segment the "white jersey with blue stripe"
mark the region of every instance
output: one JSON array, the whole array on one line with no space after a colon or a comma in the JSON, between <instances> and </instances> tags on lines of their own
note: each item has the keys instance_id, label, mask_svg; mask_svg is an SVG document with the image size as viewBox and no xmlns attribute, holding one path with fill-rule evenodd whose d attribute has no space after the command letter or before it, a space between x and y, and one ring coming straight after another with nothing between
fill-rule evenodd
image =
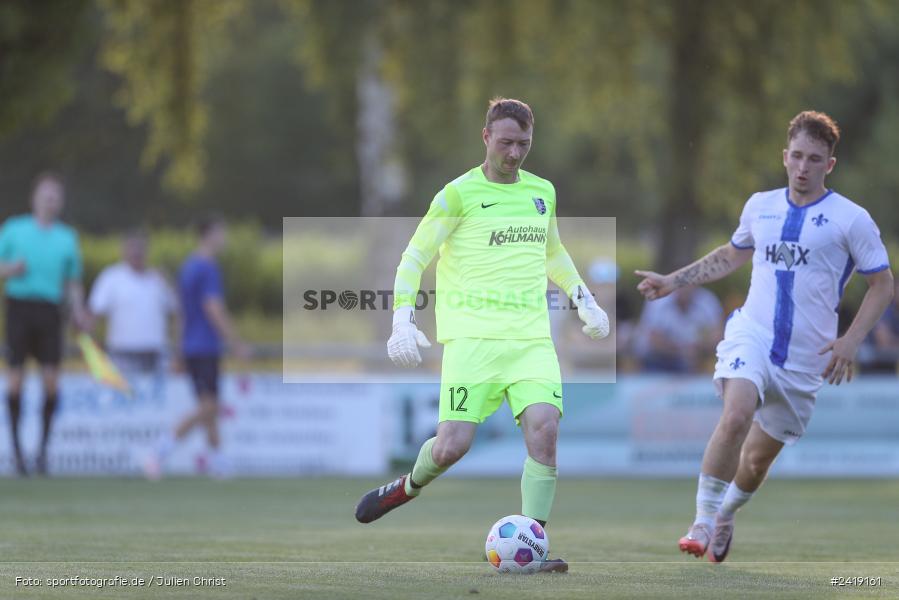
<instances>
[{"instance_id":1,"label":"white jersey with blue stripe","mask_svg":"<svg viewBox=\"0 0 899 600\"><path fill-rule=\"evenodd\" d=\"M769 357L772 363L786 369L814 373L822 373L830 359L830 354L819 355L820 351L837 336L837 309L844 289L854 271L867 275L889 268L888 256L876 225L866 210L845 197L831 190L810 204L798 206L789 199L788 188L755 193L746 203L731 242L738 249L754 248L750 289L742 313L766 332L770 347Z\"/></svg>"}]
</instances>

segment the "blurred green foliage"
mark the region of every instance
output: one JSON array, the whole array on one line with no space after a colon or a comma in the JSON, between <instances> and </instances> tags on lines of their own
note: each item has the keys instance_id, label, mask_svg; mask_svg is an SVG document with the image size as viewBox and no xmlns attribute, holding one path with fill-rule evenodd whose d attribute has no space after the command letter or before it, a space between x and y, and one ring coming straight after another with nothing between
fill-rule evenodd
<instances>
[{"instance_id":1,"label":"blurred green foliage","mask_svg":"<svg viewBox=\"0 0 899 600\"><path fill-rule=\"evenodd\" d=\"M90 4L89 0L44 0L39 3L28 0L4 0L0 5L0 100L0 138L6 137L29 125L47 123L72 99L74 90L72 78L73 67L83 56L92 34L88 17Z\"/></svg>"},{"instance_id":2,"label":"blurred green foliage","mask_svg":"<svg viewBox=\"0 0 899 600\"><path fill-rule=\"evenodd\" d=\"M383 57L375 74L391 88L401 155L409 181L399 205L385 207L384 214L420 216L439 187L483 159L480 132L487 100L496 95L522 97L536 112L534 147L525 167L556 182L560 216L615 216L618 221L622 286L631 287L630 243L640 267L667 271L728 238L744 201L752 192L784 185L780 154L788 118L808 107L832 113L845 129L829 184L870 210L889 244L899 236L899 212L893 210L899 179L891 164L899 118L899 4L892 0L754 0L417 0L46 0L9 0L0 11L0 219L27 209L28 183L36 172L49 166L59 168L69 179L67 219L81 230L103 236L136 225L179 229L207 210L221 211L233 221L258 223L260 241L278 233L283 216L358 216L363 201L358 153L366 51L377 46ZM257 279L275 267L244 255L228 259L248 290L239 294L238 306L268 311L276 305L269 284Z\"/></svg>"}]
</instances>

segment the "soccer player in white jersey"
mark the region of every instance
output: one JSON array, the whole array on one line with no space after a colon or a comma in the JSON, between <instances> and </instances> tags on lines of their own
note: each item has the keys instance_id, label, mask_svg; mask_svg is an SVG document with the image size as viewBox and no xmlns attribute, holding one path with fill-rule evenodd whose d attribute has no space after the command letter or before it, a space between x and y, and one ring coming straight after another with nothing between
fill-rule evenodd
<instances>
[{"instance_id":1,"label":"soccer player in white jersey","mask_svg":"<svg viewBox=\"0 0 899 600\"><path fill-rule=\"evenodd\" d=\"M722 562L729 552L734 530L734 516L760 486L780 450L802 437L814 408L816 393L825 381L837 385L852 378L853 361L860 344L893 298L893 278L878 228L867 211L845 197L825 187L825 179L835 166L834 149L839 139L839 128L828 115L806 110L790 121L783 159L789 187L755 194L747 201L732 240L690 265L666 275L640 270L638 290L649 300L660 298L685 285L697 285L720 279L752 259L751 283L745 304L728 319L723 340L718 345L714 382L723 402L722 416L705 450L699 478L695 521L679 544L680 550L701 558L708 551L710 562ZM837 309L843 290L854 270L865 276L869 288L851 325L842 337L837 337Z\"/></svg>"}]
</instances>

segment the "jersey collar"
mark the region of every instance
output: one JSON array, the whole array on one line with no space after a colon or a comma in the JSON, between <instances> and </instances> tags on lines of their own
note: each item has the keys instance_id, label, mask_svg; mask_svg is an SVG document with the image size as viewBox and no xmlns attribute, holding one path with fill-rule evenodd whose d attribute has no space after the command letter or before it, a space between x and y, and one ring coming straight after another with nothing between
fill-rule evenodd
<instances>
[{"instance_id":1,"label":"jersey collar","mask_svg":"<svg viewBox=\"0 0 899 600\"><path fill-rule=\"evenodd\" d=\"M524 181L523 170L519 167L519 178L517 182L511 183L499 183L490 181L486 176L482 168L482 165L478 165L475 169L476 170L481 181L487 183L491 185L500 186L504 188L508 188L522 184Z\"/></svg>"},{"instance_id":2,"label":"jersey collar","mask_svg":"<svg viewBox=\"0 0 899 600\"><path fill-rule=\"evenodd\" d=\"M787 201L790 206L798 209L802 209L810 207L815 205L821 202L826 198L833 193L833 189L827 189L824 194L817 199L810 203L802 206L793 203L789 196L789 187L785 187L785 197Z\"/></svg>"}]
</instances>

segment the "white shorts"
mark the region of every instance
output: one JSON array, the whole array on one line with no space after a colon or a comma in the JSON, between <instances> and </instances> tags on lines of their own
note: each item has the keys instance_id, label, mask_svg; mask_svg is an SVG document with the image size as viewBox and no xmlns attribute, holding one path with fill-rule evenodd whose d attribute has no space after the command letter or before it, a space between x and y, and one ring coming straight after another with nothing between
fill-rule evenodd
<instances>
[{"instance_id":1,"label":"white shorts","mask_svg":"<svg viewBox=\"0 0 899 600\"><path fill-rule=\"evenodd\" d=\"M773 364L769 359L770 344L764 331L737 311L727 322L724 338L717 346L717 361L713 378L718 396L723 398L724 379L742 378L753 382L758 391L760 401L753 420L771 437L788 445L794 444L805 432L813 411L817 392L823 384L823 377L819 374L784 369Z\"/></svg>"}]
</instances>

